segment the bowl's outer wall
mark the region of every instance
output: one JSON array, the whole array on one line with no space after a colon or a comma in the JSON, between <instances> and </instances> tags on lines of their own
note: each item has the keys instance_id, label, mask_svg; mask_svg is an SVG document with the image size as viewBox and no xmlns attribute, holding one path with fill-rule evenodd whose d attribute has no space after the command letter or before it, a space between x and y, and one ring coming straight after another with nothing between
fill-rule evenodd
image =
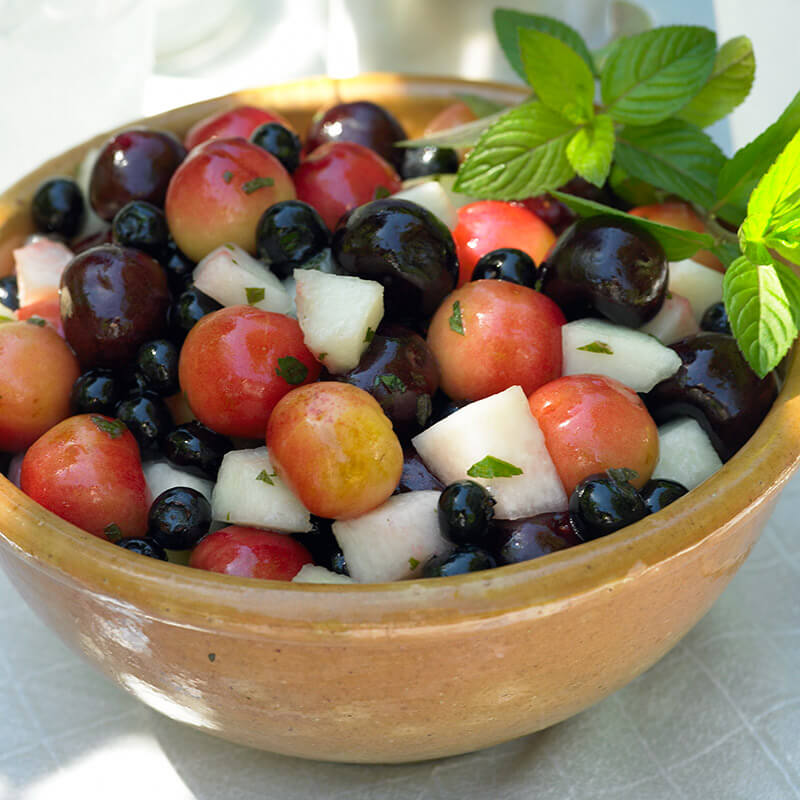
<instances>
[{"instance_id":1,"label":"bowl's outer wall","mask_svg":"<svg viewBox=\"0 0 800 800\"><path fill-rule=\"evenodd\" d=\"M753 547L784 482L797 465L800 425L792 397L800 387L800 368L795 359L783 394L753 440L713 478L656 517L612 536L526 564L462 578L369 587L303 587L227 578L145 559L89 536L45 511L0 477L0 561L23 596L62 638L112 679L161 712L224 738L276 752L312 758L359 762L401 762L467 752L537 730L578 712L631 680L671 648L709 608ZM312 112L340 100L369 98L393 108L414 135L459 90L513 101L523 90L451 80L374 75L348 81L312 80L222 98L164 114L147 123L182 133L197 119L240 102L253 102L285 111L302 132ZM26 207L39 181L54 174L69 173L100 137L53 160L0 196L0 269L9 270L11 250L31 228Z\"/></svg>"}]
</instances>

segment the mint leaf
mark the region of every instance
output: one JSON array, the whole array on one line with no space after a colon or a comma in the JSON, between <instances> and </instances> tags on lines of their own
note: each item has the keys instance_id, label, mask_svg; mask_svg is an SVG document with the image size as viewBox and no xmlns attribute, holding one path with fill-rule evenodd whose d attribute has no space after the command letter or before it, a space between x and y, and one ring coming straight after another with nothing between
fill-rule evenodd
<instances>
[{"instance_id":1,"label":"mint leaf","mask_svg":"<svg viewBox=\"0 0 800 800\"><path fill-rule=\"evenodd\" d=\"M404 393L407 389L405 383L396 375L389 373L375 376L373 386L378 387L382 384L390 393Z\"/></svg>"},{"instance_id":2,"label":"mint leaf","mask_svg":"<svg viewBox=\"0 0 800 800\"><path fill-rule=\"evenodd\" d=\"M373 195L373 200L385 199L390 196L390 192L388 188L382 185L376 185Z\"/></svg>"},{"instance_id":3,"label":"mint leaf","mask_svg":"<svg viewBox=\"0 0 800 800\"><path fill-rule=\"evenodd\" d=\"M523 199L560 186L573 177L574 171L566 156L567 144L579 127L540 102L535 101L523 104L507 113L492 125L481 137L477 145L460 167L454 187L454 191L478 197L504 200Z\"/></svg>"},{"instance_id":4,"label":"mint leaf","mask_svg":"<svg viewBox=\"0 0 800 800\"><path fill-rule=\"evenodd\" d=\"M507 106L495 100L471 93L455 93L455 97L467 106L478 119L504 111Z\"/></svg>"},{"instance_id":5,"label":"mint leaf","mask_svg":"<svg viewBox=\"0 0 800 800\"><path fill-rule=\"evenodd\" d=\"M301 384L306 378L308 374L308 368L296 358L292 356L278 358L278 366L276 369L276 374L290 384L295 385Z\"/></svg>"},{"instance_id":6,"label":"mint leaf","mask_svg":"<svg viewBox=\"0 0 800 800\"><path fill-rule=\"evenodd\" d=\"M623 212L615 208L557 191L550 193L566 205L581 217L589 217L601 214L620 217L642 227L654 236L661 244L669 261L677 261L690 258L699 250L713 247L714 241L711 235L677 228Z\"/></svg>"},{"instance_id":7,"label":"mint leaf","mask_svg":"<svg viewBox=\"0 0 800 800\"><path fill-rule=\"evenodd\" d=\"M548 34L562 41L576 52L594 72L592 57L581 35L574 29L561 21L547 16L530 14L509 9L496 8L493 14L493 21L499 43L510 65L522 79L526 80L526 74L519 48L518 29L530 29Z\"/></svg>"},{"instance_id":8,"label":"mint leaf","mask_svg":"<svg viewBox=\"0 0 800 800\"><path fill-rule=\"evenodd\" d=\"M372 328L368 326L364 338L363 343L371 343L374 337L375 332Z\"/></svg>"},{"instance_id":9,"label":"mint leaf","mask_svg":"<svg viewBox=\"0 0 800 800\"><path fill-rule=\"evenodd\" d=\"M568 143L566 152L568 160L577 173L590 182L599 187L603 185L610 171L615 144L614 124L608 115L599 115L593 122L577 131Z\"/></svg>"},{"instance_id":10,"label":"mint leaf","mask_svg":"<svg viewBox=\"0 0 800 800\"><path fill-rule=\"evenodd\" d=\"M110 523L104 527L104 533L107 539L112 542L118 542L122 537L122 531L118 524L114 523Z\"/></svg>"},{"instance_id":11,"label":"mint leaf","mask_svg":"<svg viewBox=\"0 0 800 800\"><path fill-rule=\"evenodd\" d=\"M607 343L599 341L595 341L585 345L575 348L580 351L585 351L597 354L602 354L613 355L613 349Z\"/></svg>"},{"instance_id":12,"label":"mint leaf","mask_svg":"<svg viewBox=\"0 0 800 800\"><path fill-rule=\"evenodd\" d=\"M618 163L613 163L609 178L609 184L614 192L616 194L632 206L645 206L664 202L668 196L666 192L629 175Z\"/></svg>"},{"instance_id":13,"label":"mint leaf","mask_svg":"<svg viewBox=\"0 0 800 800\"><path fill-rule=\"evenodd\" d=\"M463 336L465 335L460 305L460 301L455 301L452 306L452 313L449 319L449 326L451 330Z\"/></svg>"},{"instance_id":14,"label":"mint leaf","mask_svg":"<svg viewBox=\"0 0 800 800\"><path fill-rule=\"evenodd\" d=\"M709 207L714 201L717 178L725 162L725 156L707 134L697 127L679 119L669 119L650 127L625 126L617 134L616 162L630 175L700 206Z\"/></svg>"},{"instance_id":15,"label":"mint leaf","mask_svg":"<svg viewBox=\"0 0 800 800\"><path fill-rule=\"evenodd\" d=\"M245 293L248 305L253 305L264 300L265 296L265 289L262 287L245 287Z\"/></svg>"},{"instance_id":16,"label":"mint leaf","mask_svg":"<svg viewBox=\"0 0 800 800\"><path fill-rule=\"evenodd\" d=\"M704 128L725 117L746 99L751 89L755 73L755 60L751 41L745 36L739 36L724 43L718 50L710 78L697 95L682 109L677 113L679 117L699 127Z\"/></svg>"},{"instance_id":17,"label":"mint leaf","mask_svg":"<svg viewBox=\"0 0 800 800\"><path fill-rule=\"evenodd\" d=\"M418 569L416 568L420 565L420 561L412 556L408 558L409 567L412 571Z\"/></svg>"},{"instance_id":18,"label":"mint leaf","mask_svg":"<svg viewBox=\"0 0 800 800\"><path fill-rule=\"evenodd\" d=\"M741 255L741 250L737 245L723 240L711 248L711 252L718 258L726 268Z\"/></svg>"},{"instance_id":19,"label":"mint leaf","mask_svg":"<svg viewBox=\"0 0 800 800\"><path fill-rule=\"evenodd\" d=\"M261 481L270 485L275 485L272 478L276 477L276 473L269 473L263 468L256 477L256 480Z\"/></svg>"},{"instance_id":20,"label":"mint leaf","mask_svg":"<svg viewBox=\"0 0 800 800\"><path fill-rule=\"evenodd\" d=\"M523 474L522 469L508 462L490 455L488 455L471 466L467 471L467 476L488 479L511 477Z\"/></svg>"},{"instance_id":21,"label":"mint leaf","mask_svg":"<svg viewBox=\"0 0 800 800\"><path fill-rule=\"evenodd\" d=\"M716 201L710 210L729 223L739 225L745 217L749 198L757 183L800 128L800 92L798 92L778 119L753 141L736 152L721 170L717 186Z\"/></svg>"},{"instance_id":22,"label":"mint leaf","mask_svg":"<svg viewBox=\"0 0 800 800\"><path fill-rule=\"evenodd\" d=\"M560 113L569 120L576 123L586 123L594 117L593 103L595 92L594 77L587 63L569 46L552 35L531 29L520 29L518 33L520 53L528 82L534 89L539 99L548 107Z\"/></svg>"},{"instance_id":23,"label":"mint leaf","mask_svg":"<svg viewBox=\"0 0 800 800\"><path fill-rule=\"evenodd\" d=\"M257 177L242 184L242 190L248 195L262 188L274 186L274 179L270 177Z\"/></svg>"},{"instance_id":24,"label":"mint leaf","mask_svg":"<svg viewBox=\"0 0 800 800\"><path fill-rule=\"evenodd\" d=\"M614 481L620 483L630 482L638 477L638 472L632 469L625 467L620 468L611 468L606 470L606 474Z\"/></svg>"},{"instance_id":25,"label":"mint leaf","mask_svg":"<svg viewBox=\"0 0 800 800\"><path fill-rule=\"evenodd\" d=\"M713 68L716 48L715 36L712 31L701 27L687 26L666 26L620 40L606 59L601 78L601 93L606 109L615 121L631 125L655 124L671 116L689 102L705 84Z\"/></svg>"},{"instance_id":26,"label":"mint leaf","mask_svg":"<svg viewBox=\"0 0 800 800\"><path fill-rule=\"evenodd\" d=\"M745 358L756 374L762 378L777 365L788 351L798 332L788 297L773 265L755 265L745 256L741 256L726 270L723 283L723 296L732 331Z\"/></svg>"},{"instance_id":27,"label":"mint leaf","mask_svg":"<svg viewBox=\"0 0 800 800\"><path fill-rule=\"evenodd\" d=\"M123 435L127 429L127 427L124 422L118 419L108 419L98 416L92 416L89 418L100 431L109 435L112 439L116 439Z\"/></svg>"},{"instance_id":28,"label":"mint leaf","mask_svg":"<svg viewBox=\"0 0 800 800\"><path fill-rule=\"evenodd\" d=\"M226 184L230 183L233 177L233 173L229 170L226 170L223 174L223 180Z\"/></svg>"}]
</instances>

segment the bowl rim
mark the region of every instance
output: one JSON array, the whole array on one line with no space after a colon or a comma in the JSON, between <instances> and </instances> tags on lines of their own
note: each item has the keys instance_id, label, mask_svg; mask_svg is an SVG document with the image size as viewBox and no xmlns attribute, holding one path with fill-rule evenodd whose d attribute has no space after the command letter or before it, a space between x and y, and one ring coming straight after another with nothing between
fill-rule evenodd
<instances>
[{"instance_id":1,"label":"bowl rim","mask_svg":"<svg viewBox=\"0 0 800 800\"><path fill-rule=\"evenodd\" d=\"M3 476L0 481L0 555L17 558L57 579L101 595L107 604L178 625L251 637L266 630L288 637L313 633L349 638L422 634L433 625L481 626L526 615L547 615L655 569L729 532L739 520L771 502L800 463L800 363L793 352L783 388L765 420L741 450L709 479L661 512L606 537L522 563L462 576L375 584L305 584L232 577L141 557L89 534L39 506ZM8 232L6 224L20 209L19 195L70 158L75 160L113 133L135 125L174 127L243 102L259 102L283 110L274 99L299 93L309 110L337 100L364 97L391 105L392 98L442 98L464 90L508 100L525 96L524 88L495 83L393 73L372 73L349 79L313 78L236 92L128 123L92 138L50 160L0 194L0 246Z\"/></svg>"}]
</instances>

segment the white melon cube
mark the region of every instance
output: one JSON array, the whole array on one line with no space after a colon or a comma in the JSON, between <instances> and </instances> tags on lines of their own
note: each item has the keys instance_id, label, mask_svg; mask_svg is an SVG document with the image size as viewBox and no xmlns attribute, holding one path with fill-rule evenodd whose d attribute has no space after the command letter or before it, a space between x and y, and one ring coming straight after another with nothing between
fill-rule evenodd
<instances>
[{"instance_id":1,"label":"white melon cube","mask_svg":"<svg viewBox=\"0 0 800 800\"><path fill-rule=\"evenodd\" d=\"M142 464L145 478L153 500L168 489L180 486L194 489L199 492L211 502L214 482L182 470L165 461L155 461Z\"/></svg>"},{"instance_id":2,"label":"white melon cube","mask_svg":"<svg viewBox=\"0 0 800 800\"><path fill-rule=\"evenodd\" d=\"M456 180L456 174L439 174L437 175L420 177L406 180L403 184L403 190L404 190L430 182L435 182L439 184L446 194L456 210L480 199L476 197L467 195L453 191L453 187Z\"/></svg>"},{"instance_id":3,"label":"white melon cube","mask_svg":"<svg viewBox=\"0 0 800 800\"><path fill-rule=\"evenodd\" d=\"M562 325L563 375L590 374L599 374L619 381L637 392L647 392L658 383L674 374L683 363L677 353L645 333L599 319L581 319Z\"/></svg>"},{"instance_id":4,"label":"white melon cube","mask_svg":"<svg viewBox=\"0 0 800 800\"><path fill-rule=\"evenodd\" d=\"M232 244L225 244L213 250L198 263L193 272L193 281L195 286L224 306L241 305L246 304L267 311L285 314L292 308L291 298L279 279L271 272L267 266L253 257L239 246Z\"/></svg>"},{"instance_id":5,"label":"white melon cube","mask_svg":"<svg viewBox=\"0 0 800 800\"><path fill-rule=\"evenodd\" d=\"M660 478L674 480L682 484L691 490L701 483L721 467L722 463L708 436L697 421L687 416L666 423L658 428L659 440L659 459L652 475L653 479Z\"/></svg>"},{"instance_id":6,"label":"white melon cube","mask_svg":"<svg viewBox=\"0 0 800 800\"><path fill-rule=\"evenodd\" d=\"M470 478L487 487L496 500L495 515L501 519L514 519L551 511L561 511L567 509L567 497L546 446L543 435L520 386L514 386L504 391L465 406L416 436L412 442L423 461L437 478L447 485L455 481ZM484 478L468 474L472 467L486 462L487 457L505 462L521 472L508 477Z\"/></svg>"},{"instance_id":7,"label":"white melon cube","mask_svg":"<svg viewBox=\"0 0 800 800\"><path fill-rule=\"evenodd\" d=\"M18 288L19 305L24 306L50 296L59 290L61 275L74 256L71 250L63 243L44 237L40 237L13 252Z\"/></svg>"},{"instance_id":8,"label":"white melon cube","mask_svg":"<svg viewBox=\"0 0 800 800\"><path fill-rule=\"evenodd\" d=\"M392 496L379 507L357 518L333 522L333 532L341 548L352 578L359 583L389 582L419 576L426 561L434 556L445 556L455 547L442 537L439 527L437 507L440 493L436 491L417 491Z\"/></svg>"},{"instance_id":9,"label":"white melon cube","mask_svg":"<svg viewBox=\"0 0 800 800\"><path fill-rule=\"evenodd\" d=\"M689 259L669 264L669 291L687 298L691 306L695 319L699 324L706 309L713 304L722 300L723 296L723 274Z\"/></svg>"},{"instance_id":10,"label":"white melon cube","mask_svg":"<svg viewBox=\"0 0 800 800\"><path fill-rule=\"evenodd\" d=\"M267 447L230 451L224 455L212 496L212 518L226 523L249 526L282 533L305 532L311 529L310 513L296 496L276 474Z\"/></svg>"},{"instance_id":11,"label":"white melon cube","mask_svg":"<svg viewBox=\"0 0 800 800\"><path fill-rule=\"evenodd\" d=\"M669 292L659 312L650 320L638 329L642 332L654 336L664 345L669 345L683 338L699 333L700 329L689 302L686 298L678 294Z\"/></svg>"},{"instance_id":12,"label":"white melon cube","mask_svg":"<svg viewBox=\"0 0 800 800\"><path fill-rule=\"evenodd\" d=\"M351 577L334 572L323 567L311 564L305 564L291 581L298 583L337 584L352 584L356 582Z\"/></svg>"},{"instance_id":13,"label":"white melon cube","mask_svg":"<svg viewBox=\"0 0 800 800\"><path fill-rule=\"evenodd\" d=\"M405 188L393 195L394 198L407 200L415 203L427 209L443 222L450 230L454 229L458 222L457 210L448 194L438 181L427 181L409 188Z\"/></svg>"},{"instance_id":14,"label":"white melon cube","mask_svg":"<svg viewBox=\"0 0 800 800\"><path fill-rule=\"evenodd\" d=\"M357 365L383 315L383 286L378 282L355 277L329 274L315 270L295 269L297 315L306 346L331 373L338 374L349 371Z\"/></svg>"}]
</instances>

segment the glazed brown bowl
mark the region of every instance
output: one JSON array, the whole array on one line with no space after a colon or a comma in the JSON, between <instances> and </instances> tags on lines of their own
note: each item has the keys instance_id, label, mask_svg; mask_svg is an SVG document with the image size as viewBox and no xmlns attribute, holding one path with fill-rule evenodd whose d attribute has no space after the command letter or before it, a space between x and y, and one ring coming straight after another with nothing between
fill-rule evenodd
<instances>
[{"instance_id":1,"label":"glazed brown bowl","mask_svg":"<svg viewBox=\"0 0 800 800\"><path fill-rule=\"evenodd\" d=\"M0 561L22 595L62 638L102 672L153 708L214 735L275 752L309 758L356 762L401 762L446 756L482 748L541 729L573 715L629 682L663 656L708 610L750 552L772 509L780 490L798 464L800 449L800 367L794 358L779 398L754 437L716 475L657 515L604 538L530 562L460 577L358 586L330 586L238 579L144 558L89 535L36 505L4 478L0 478ZM514 87L392 75L370 75L350 80L315 79L223 97L144 120L145 124L182 133L197 119L244 101L279 109L302 131L314 110L342 100L370 99L391 108L414 134L459 90L512 102L524 94ZM104 134L54 159L0 195L0 262L30 230L28 206L37 184L47 176L72 172L88 149L104 141Z\"/></svg>"}]
</instances>

